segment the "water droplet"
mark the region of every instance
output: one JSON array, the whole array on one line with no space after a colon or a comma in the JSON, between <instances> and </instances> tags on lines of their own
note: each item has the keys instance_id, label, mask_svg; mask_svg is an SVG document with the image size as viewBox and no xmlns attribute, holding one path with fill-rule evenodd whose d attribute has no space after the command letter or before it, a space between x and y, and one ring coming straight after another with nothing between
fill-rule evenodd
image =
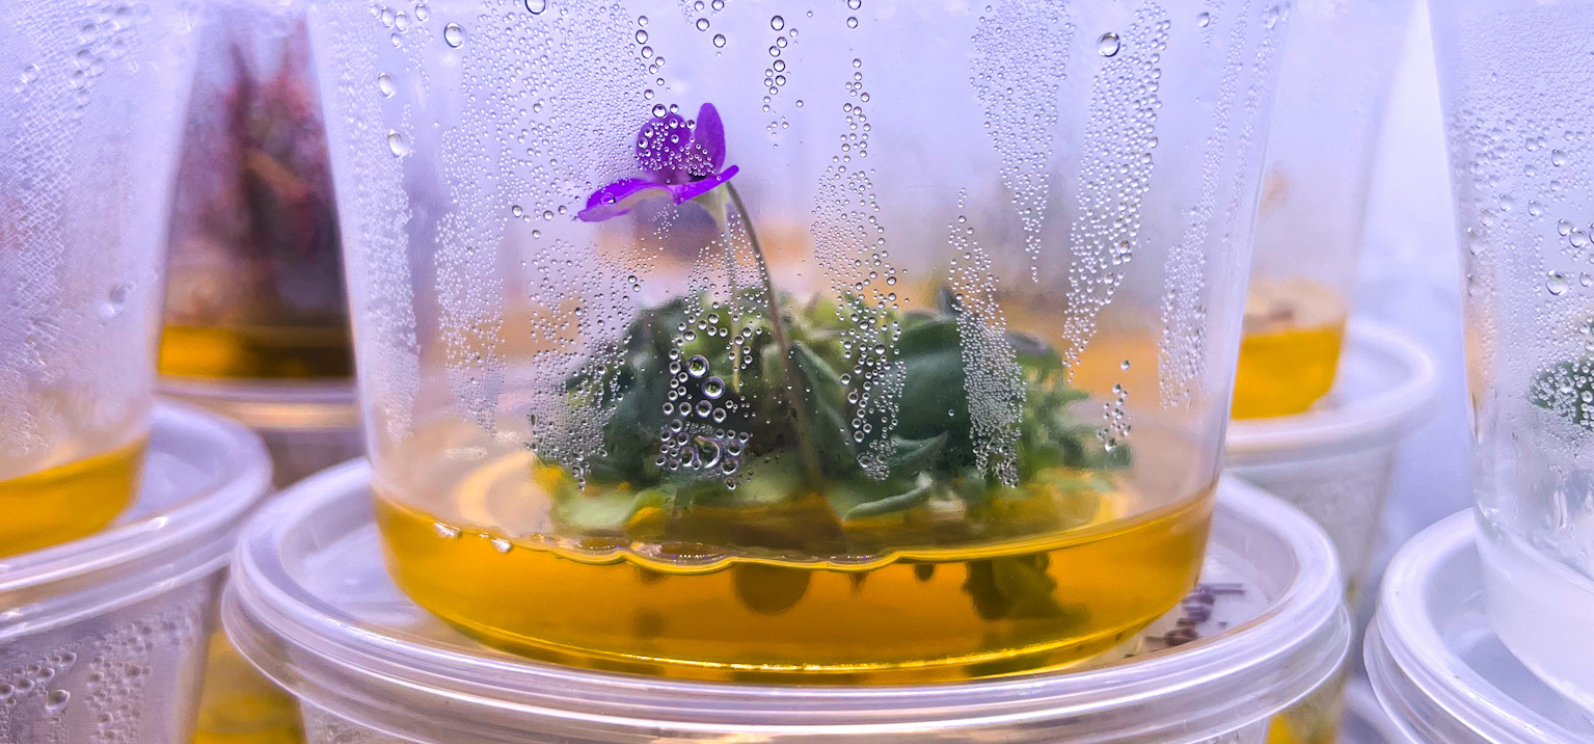
<instances>
[{"instance_id":1,"label":"water droplet","mask_svg":"<svg viewBox=\"0 0 1594 744\"><path fill-rule=\"evenodd\" d=\"M490 544L495 551L501 554L509 553L513 546L511 542L503 538L498 537L490 538Z\"/></svg>"},{"instance_id":2,"label":"water droplet","mask_svg":"<svg viewBox=\"0 0 1594 744\"><path fill-rule=\"evenodd\" d=\"M1131 368L1131 364L1129 360L1126 359L1121 362L1120 366L1121 370L1127 371Z\"/></svg>"},{"instance_id":3,"label":"water droplet","mask_svg":"<svg viewBox=\"0 0 1594 744\"><path fill-rule=\"evenodd\" d=\"M423 22L429 19L430 15L430 8L426 3L422 2L416 4L414 11L416 19Z\"/></svg>"},{"instance_id":4,"label":"water droplet","mask_svg":"<svg viewBox=\"0 0 1594 744\"><path fill-rule=\"evenodd\" d=\"M123 314L129 296L133 287L130 282L119 282L111 286L107 294L106 302L102 304L99 310L100 317L104 320L110 320Z\"/></svg>"},{"instance_id":5,"label":"water droplet","mask_svg":"<svg viewBox=\"0 0 1594 744\"><path fill-rule=\"evenodd\" d=\"M519 205L512 205L511 210L512 215L516 218L524 218L524 212L523 208Z\"/></svg>"},{"instance_id":6,"label":"water droplet","mask_svg":"<svg viewBox=\"0 0 1594 744\"><path fill-rule=\"evenodd\" d=\"M648 42L649 36L645 30L638 29L635 33L634 37L637 44L644 44Z\"/></svg>"},{"instance_id":7,"label":"water droplet","mask_svg":"<svg viewBox=\"0 0 1594 744\"><path fill-rule=\"evenodd\" d=\"M693 378L701 378L708 372L709 366L708 361L702 356L694 356L688 362L687 367L687 371Z\"/></svg>"},{"instance_id":8,"label":"water droplet","mask_svg":"<svg viewBox=\"0 0 1594 744\"><path fill-rule=\"evenodd\" d=\"M435 522L433 526L435 532L440 538L449 539L459 538L461 532L460 528L440 522Z\"/></svg>"},{"instance_id":9,"label":"water droplet","mask_svg":"<svg viewBox=\"0 0 1594 744\"><path fill-rule=\"evenodd\" d=\"M451 23L445 26L443 37L446 43L451 47L458 48L463 44L465 36L463 28L459 25L455 23Z\"/></svg>"},{"instance_id":10,"label":"water droplet","mask_svg":"<svg viewBox=\"0 0 1594 744\"><path fill-rule=\"evenodd\" d=\"M1554 166L1564 166L1566 163L1568 158L1566 153L1561 150L1557 149L1552 151L1551 156L1551 161Z\"/></svg>"},{"instance_id":11,"label":"water droplet","mask_svg":"<svg viewBox=\"0 0 1594 744\"><path fill-rule=\"evenodd\" d=\"M390 150L395 157L402 157L410 153L409 144L406 137L402 133L390 130L387 136L387 140Z\"/></svg>"},{"instance_id":12,"label":"water droplet","mask_svg":"<svg viewBox=\"0 0 1594 744\"><path fill-rule=\"evenodd\" d=\"M704 395L711 399L719 399L725 393L725 386L722 380L717 377L710 377L703 383L703 391Z\"/></svg>"},{"instance_id":13,"label":"water droplet","mask_svg":"<svg viewBox=\"0 0 1594 744\"><path fill-rule=\"evenodd\" d=\"M1558 296L1565 294L1569 288L1569 282L1566 276L1558 272L1551 272L1547 280L1546 285L1547 290L1553 295Z\"/></svg>"},{"instance_id":14,"label":"water droplet","mask_svg":"<svg viewBox=\"0 0 1594 744\"><path fill-rule=\"evenodd\" d=\"M862 0L847 0L847 4L848 8L855 11L861 9Z\"/></svg>"},{"instance_id":15,"label":"water droplet","mask_svg":"<svg viewBox=\"0 0 1594 744\"><path fill-rule=\"evenodd\" d=\"M69 691L64 689L56 689L49 692L46 697L46 710L51 713L57 713L64 709L69 702L71 696Z\"/></svg>"},{"instance_id":16,"label":"water droplet","mask_svg":"<svg viewBox=\"0 0 1594 744\"><path fill-rule=\"evenodd\" d=\"M1196 17L1196 22L1199 27L1208 27L1211 22L1211 17L1209 12L1201 12Z\"/></svg>"},{"instance_id":17,"label":"water droplet","mask_svg":"<svg viewBox=\"0 0 1594 744\"><path fill-rule=\"evenodd\" d=\"M772 17L770 22L772 29L779 31L783 29L785 25L783 17L779 15L776 15Z\"/></svg>"},{"instance_id":18,"label":"water droplet","mask_svg":"<svg viewBox=\"0 0 1594 744\"><path fill-rule=\"evenodd\" d=\"M712 42L716 48L723 48L727 42L726 37L722 34L717 34L713 37Z\"/></svg>"},{"instance_id":19,"label":"water droplet","mask_svg":"<svg viewBox=\"0 0 1594 744\"><path fill-rule=\"evenodd\" d=\"M1117 54L1121 47L1119 36L1114 32L1106 32L1098 40L1097 50L1100 55L1106 57L1111 57Z\"/></svg>"},{"instance_id":20,"label":"water droplet","mask_svg":"<svg viewBox=\"0 0 1594 744\"><path fill-rule=\"evenodd\" d=\"M1563 219L1558 222L1557 228L1560 235L1565 236L1569 235L1573 228L1572 223L1568 220Z\"/></svg>"},{"instance_id":21,"label":"water droplet","mask_svg":"<svg viewBox=\"0 0 1594 744\"><path fill-rule=\"evenodd\" d=\"M706 18L698 18L695 23L696 28L700 31L707 31L710 27L710 21Z\"/></svg>"},{"instance_id":22,"label":"water droplet","mask_svg":"<svg viewBox=\"0 0 1594 744\"><path fill-rule=\"evenodd\" d=\"M546 10L547 6L547 0L525 0L525 6L528 11L533 14L540 14Z\"/></svg>"},{"instance_id":23,"label":"water droplet","mask_svg":"<svg viewBox=\"0 0 1594 744\"><path fill-rule=\"evenodd\" d=\"M387 73L378 74L377 83L379 90L384 97L392 97L396 92L396 87L394 81Z\"/></svg>"},{"instance_id":24,"label":"water droplet","mask_svg":"<svg viewBox=\"0 0 1594 744\"><path fill-rule=\"evenodd\" d=\"M651 110L652 115L656 118L663 118L668 115L669 112L667 107L664 104L660 103L654 105Z\"/></svg>"},{"instance_id":25,"label":"water droplet","mask_svg":"<svg viewBox=\"0 0 1594 744\"><path fill-rule=\"evenodd\" d=\"M846 25L850 28L857 28L858 24L858 19L855 17L848 17L846 21Z\"/></svg>"}]
</instances>

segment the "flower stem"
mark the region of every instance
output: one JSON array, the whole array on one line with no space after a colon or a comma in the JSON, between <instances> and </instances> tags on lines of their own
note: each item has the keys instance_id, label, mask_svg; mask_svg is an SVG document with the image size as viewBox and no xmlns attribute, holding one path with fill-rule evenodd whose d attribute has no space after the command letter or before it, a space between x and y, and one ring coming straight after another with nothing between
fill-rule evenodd
<instances>
[{"instance_id":1,"label":"flower stem","mask_svg":"<svg viewBox=\"0 0 1594 744\"><path fill-rule=\"evenodd\" d=\"M802 403L802 380L796 369L793 352L767 260L753 226L749 211L732 183L727 180L723 185L743 224L763 287L773 337L780 357L788 394L787 401L794 413L797 427L796 438L804 469L812 487L817 487L822 480L818 457L808 437L810 429L806 408Z\"/></svg>"}]
</instances>

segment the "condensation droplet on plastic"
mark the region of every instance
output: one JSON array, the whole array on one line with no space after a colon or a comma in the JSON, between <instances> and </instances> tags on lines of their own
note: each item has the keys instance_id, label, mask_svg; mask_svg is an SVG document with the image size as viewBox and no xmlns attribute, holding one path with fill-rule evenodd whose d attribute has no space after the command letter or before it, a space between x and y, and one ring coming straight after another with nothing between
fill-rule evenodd
<instances>
[{"instance_id":1,"label":"condensation droplet on plastic","mask_svg":"<svg viewBox=\"0 0 1594 744\"><path fill-rule=\"evenodd\" d=\"M701 356L694 356L688 362L687 367L687 371L693 378L701 378L708 372L709 366L707 360Z\"/></svg>"},{"instance_id":2,"label":"condensation droplet on plastic","mask_svg":"<svg viewBox=\"0 0 1594 744\"><path fill-rule=\"evenodd\" d=\"M377 83L379 90L384 97L392 97L396 92L396 86L392 78L386 73L380 73L377 78Z\"/></svg>"},{"instance_id":3,"label":"condensation droplet on plastic","mask_svg":"<svg viewBox=\"0 0 1594 744\"><path fill-rule=\"evenodd\" d=\"M510 552L512 548L512 544L509 540L499 537L494 537L489 541L492 548L498 553L503 554Z\"/></svg>"},{"instance_id":4,"label":"condensation droplet on plastic","mask_svg":"<svg viewBox=\"0 0 1594 744\"><path fill-rule=\"evenodd\" d=\"M721 34L716 34L712 40L713 45L718 48L723 48L727 42L725 35Z\"/></svg>"},{"instance_id":5,"label":"condensation droplet on plastic","mask_svg":"<svg viewBox=\"0 0 1594 744\"><path fill-rule=\"evenodd\" d=\"M458 538L461 534L460 528L440 522L434 522L434 532L441 538L448 539Z\"/></svg>"},{"instance_id":6,"label":"condensation droplet on plastic","mask_svg":"<svg viewBox=\"0 0 1594 744\"><path fill-rule=\"evenodd\" d=\"M58 713L64 709L70 701L71 695L69 691L64 689L58 689L49 691L46 697L46 710L50 713Z\"/></svg>"},{"instance_id":7,"label":"condensation droplet on plastic","mask_svg":"<svg viewBox=\"0 0 1594 744\"><path fill-rule=\"evenodd\" d=\"M1120 37L1114 32L1108 32L1101 35L1098 40L1097 50L1100 55L1104 57L1111 57L1117 54L1121 47Z\"/></svg>"},{"instance_id":8,"label":"condensation droplet on plastic","mask_svg":"<svg viewBox=\"0 0 1594 744\"><path fill-rule=\"evenodd\" d=\"M451 47L458 48L463 44L465 37L464 29L458 23L451 23L445 26L443 35L445 42Z\"/></svg>"},{"instance_id":9,"label":"condensation droplet on plastic","mask_svg":"<svg viewBox=\"0 0 1594 744\"><path fill-rule=\"evenodd\" d=\"M535 15L543 13L547 8L547 0L525 0L525 6L528 11Z\"/></svg>"},{"instance_id":10,"label":"condensation droplet on plastic","mask_svg":"<svg viewBox=\"0 0 1594 744\"><path fill-rule=\"evenodd\" d=\"M1207 12L1200 12L1196 17L1196 22L1199 27L1208 27L1211 22L1211 15Z\"/></svg>"},{"instance_id":11,"label":"condensation droplet on plastic","mask_svg":"<svg viewBox=\"0 0 1594 744\"><path fill-rule=\"evenodd\" d=\"M106 300L100 307L99 314L103 320L111 320L123 314L129 296L133 288L130 282L118 282L109 289Z\"/></svg>"},{"instance_id":12,"label":"condensation droplet on plastic","mask_svg":"<svg viewBox=\"0 0 1594 744\"><path fill-rule=\"evenodd\" d=\"M390 150L395 157L402 157L410 153L408 141L404 134L397 131L390 131L387 137L387 142Z\"/></svg>"},{"instance_id":13,"label":"condensation droplet on plastic","mask_svg":"<svg viewBox=\"0 0 1594 744\"><path fill-rule=\"evenodd\" d=\"M770 24L772 29L778 31L782 30L785 26L785 22L782 16L776 15L771 18Z\"/></svg>"},{"instance_id":14,"label":"condensation droplet on plastic","mask_svg":"<svg viewBox=\"0 0 1594 744\"><path fill-rule=\"evenodd\" d=\"M1551 272L1546 282L1546 288L1552 295L1559 296L1564 294L1568 291L1570 284L1566 276L1558 272Z\"/></svg>"},{"instance_id":15,"label":"condensation droplet on plastic","mask_svg":"<svg viewBox=\"0 0 1594 744\"><path fill-rule=\"evenodd\" d=\"M700 31L707 31L710 27L710 21L706 18L698 18L695 23L695 27Z\"/></svg>"}]
</instances>

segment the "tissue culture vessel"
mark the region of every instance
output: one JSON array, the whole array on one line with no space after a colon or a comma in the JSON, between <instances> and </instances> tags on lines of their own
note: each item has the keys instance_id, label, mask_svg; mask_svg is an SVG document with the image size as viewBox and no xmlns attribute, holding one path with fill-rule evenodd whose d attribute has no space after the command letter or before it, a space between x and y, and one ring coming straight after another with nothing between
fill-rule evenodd
<instances>
[{"instance_id":1,"label":"tissue culture vessel","mask_svg":"<svg viewBox=\"0 0 1594 744\"><path fill-rule=\"evenodd\" d=\"M1236 419L1249 419L1291 415L1304 412L1331 389L1344 339L1347 312L1343 300L1334 292L1321 284L1305 279L1280 280L1254 276L1247 299L1232 413Z\"/></svg>"},{"instance_id":2,"label":"tissue culture vessel","mask_svg":"<svg viewBox=\"0 0 1594 744\"><path fill-rule=\"evenodd\" d=\"M0 557L36 550L92 534L109 524L128 504L141 471L146 442L141 438L134 442L102 453L0 481L0 512L6 515L0 526Z\"/></svg>"},{"instance_id":3,"label":"tissue culture vessel","mask_svg":"<svg viewBox=\"0 0 1594 744\"><path fill-rule=\"evenodd\" d=\"M378 519L390 571L400 588L439 618L492 646L562 663L697 679L881 683L955 680L1065 666L1115 646L1175 605L1194 583L1204 555L1237 339L1240 291L1229 278L1248 256L1261 138L1265 116L1282 16L1250 7L1245 23L1189 23L1206 5L876 2L872 5L711 4L683 24L677 3L498 5L481 23L432 3L430 20L337 7L315 31L344 231Z\"/></svg>"},{"instance_id":4,"label":"tissue culture vessel","mask_svg":"<svg viewBox=\"0 0 1594 744\"><path fill-rule=\"evenodd\" d=\"M229 25L219 25L206 49L213 63L197 81L179 173L171 235L165 323L158 365L162 375L193 378L306 380L349 378L353 371L351 341L344 302L336 210L333 201L323 123L309 73L307 32L301 19L270 18L261 10L254 20L269 30L242 31L249 13L235 8ZM250 34L279 34L264 44Z\"/></svg>"}]
</instances>

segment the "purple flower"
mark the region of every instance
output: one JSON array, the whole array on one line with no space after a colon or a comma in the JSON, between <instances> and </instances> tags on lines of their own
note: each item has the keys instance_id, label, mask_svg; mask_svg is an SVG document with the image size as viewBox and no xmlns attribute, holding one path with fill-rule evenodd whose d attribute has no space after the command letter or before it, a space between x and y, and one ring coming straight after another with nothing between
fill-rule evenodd
<instances>
[{"instance_id":1,"label":"purple flower","mask_svg":"<svg viewBox=\"0 0 1594 744\"><path fill-rule=\"evenodd\" d=\"M598 222L626 214L642 199L657 196L669 196L675 204L680 204L704 194L730 180L739 170L736 166L725 167L725 132L719 115L713 104L705 103L699 110L695 126L689 126L684 118L673 112L663 117L652 117L639 131L636 147L636 156L644 175L639 178L626 178L609 184L594 192L576 218L586 222Z\"/></svg>"}]
</instances>

